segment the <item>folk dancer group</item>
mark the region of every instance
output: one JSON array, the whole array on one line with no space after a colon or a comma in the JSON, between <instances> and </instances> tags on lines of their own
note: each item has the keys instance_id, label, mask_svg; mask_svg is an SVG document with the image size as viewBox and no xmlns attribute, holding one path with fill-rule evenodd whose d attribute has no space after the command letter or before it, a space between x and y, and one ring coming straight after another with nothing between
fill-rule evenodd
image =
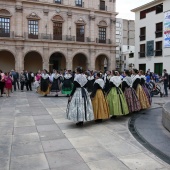
<instances>
[{"instance_id":1,"label":"folk dancer group","mask_svg":"<svg viewBox=\"0 0 170 170\"><path fill-rule=\"evenodd\" d=\"M145 85L145 76L143 75L143 71L139 71L134 68L131 74L127 69L124 74L124 78L119 75L117 71L110 72L103 78L100 73L95 73L95 78L90 74L89 78L83 74L82 69L78 67L75 75L73 84L74 84L72 92L71 92L66 112L67 119L71 120L75 122L77 126L82 126L84 122L89 121L95 120L96 122L100 122L104 119L109 119L111 114L112 118L119 116L126 115L130 113L139 111L142 109L148 109L151 105L151 99L150 94L148 90ZM91 92L89 96L88 90ZM93 83L93 88L92 86Z\"/></svg>"}]
</instances>

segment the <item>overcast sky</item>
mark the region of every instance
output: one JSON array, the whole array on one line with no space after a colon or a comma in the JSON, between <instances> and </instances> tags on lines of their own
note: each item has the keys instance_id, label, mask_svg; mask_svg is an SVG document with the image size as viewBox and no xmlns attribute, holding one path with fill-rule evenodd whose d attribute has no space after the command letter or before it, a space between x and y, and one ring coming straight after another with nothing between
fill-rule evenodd
<instances>
[{"instance_id":1,"label":"overcast sky","mask_svg":"<svg viewBox=\"0 0 170 170\"><path fill-rule=\"evenodd\" d=\"M119 18L128 19L135 19L135 16L133 12L131 12L131 9L133 9L142 5L150 2L154 0L116 0L116 12L117 12L120 14L116 16Z\"/></svg>"}]
</instances>

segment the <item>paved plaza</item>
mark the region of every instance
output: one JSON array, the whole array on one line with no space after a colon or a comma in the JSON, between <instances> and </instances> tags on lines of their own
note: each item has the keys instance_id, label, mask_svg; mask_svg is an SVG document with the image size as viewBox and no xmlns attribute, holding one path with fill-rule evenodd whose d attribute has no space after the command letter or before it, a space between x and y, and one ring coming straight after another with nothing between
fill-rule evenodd
<instances>
[{"instance_id":1,"label":"paved plaza","mask_svg":"<svg viewBox=\"0 0 170 170\"><path fill-rule=\"evenodd\" d=\"M87 123L82 127L76 127L72 121L65 119L65 112L68 98L64 97L43 97L33 92L15 92L8 98L4 97L0 98L0 170L91 170L154 170L170 170L170 165L161 160L151 153L140 144L136 140L130 133L128 129L128 122L131 115L130 115L112 120L105 121L101 124L97 124L93 122ZM153 103L152 108L161 107L166 101L170 100L170 98L161 98L158 96L153 98Z\"/></svg>"}]
</instances>

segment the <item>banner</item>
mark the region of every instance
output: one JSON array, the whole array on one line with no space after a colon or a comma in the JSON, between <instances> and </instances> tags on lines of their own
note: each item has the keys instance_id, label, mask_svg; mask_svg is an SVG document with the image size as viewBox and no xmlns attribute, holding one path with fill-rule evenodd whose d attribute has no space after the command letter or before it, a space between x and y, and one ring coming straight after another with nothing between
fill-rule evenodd
<instances>
[{"instance_id":1,"label":"banner","mask_svg":"<svg viewBox=\"0 0 170 170\"><path fill-rule=\"evenodd\" d=\"M170 47L170 11L166 11L168 12L165 12L164 23L164 48L169 47Z\"/></svg>"}]
</instances>

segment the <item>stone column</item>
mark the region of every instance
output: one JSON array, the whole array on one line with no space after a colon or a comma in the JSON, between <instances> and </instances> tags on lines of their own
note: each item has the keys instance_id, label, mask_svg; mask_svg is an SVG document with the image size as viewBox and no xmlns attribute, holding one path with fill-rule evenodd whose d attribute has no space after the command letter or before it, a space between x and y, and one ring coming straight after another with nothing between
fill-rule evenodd
<instances>
[{"instance_id":1,"label":"stone column","mask_svg":"<svg viewBox=\"0 0 170 170\"><path fill-rule=\"evenodd\" d=\"M16 9L15 20L15 37L18 38L23 37L23 29L22 31L23 25L23 18L22 20L23 14L22 13L23 11L22 2L17 1L16 4L15 11Z\"/></svg>"},{"instance_id":2,"label":"stone column","mask_svg":"<svg viewBox=\"0 0 170 170\"><path fill-rule=\"evenodd\" d=\"M66 69L68 70L72 70L73 68L72 55L72 48L68 48L67 50L66 63Z\"/></svg>"},{"instance_id":3,"label":"stone column","mask_svg":"<svg viewBox=\"0 0 170 170\"><path fill-rule=\"evenodd\" d=\"M115 50L111 50L110 53L110 62L108 66L109 70L115 70L116 68L116 61Z\"/></svg>"},{"instance_id":4,"label":"stone column","mask_svg":"<svg viewBox=\"0 0 170 170\"><path fill-rule=\"evenodd\" d=\"M23 46L19 46L17 47L16 48L16 53L15 64L15 68L18 72L22 72L20 71L24 70L24 58L23 51L24 47Z\"/></svg>"},{"instance_id":5,"label":"stone column","mask_svg":"<svg viewBox=\"0 0 170 170\"><path fill-rule=\"evenodd\" d=\"M90 14L89 19L90 17L90 27L89 32L90 30L89 36L90 34L91 41L95 41L95 17L94 12L91 11Z\"/></svg>"},{"instance_id":6,"label":"stone column","mask_svg":"<svg viewBox=\"0 0 170 170\"><path fill-rule=\"evenodd\" d=\"M89 62L90 60L89 66L90 71L91 70L95 70L95 62L96 50L94 49L89 49L89 55L90 59Z\"/></svg>"},{"instance_id":7,"label":"stone column","mask_svg":"<svg viewBox=\"0 0 170 170\"><path fill-rule=\"evenodd\" d=\"M49 71L49 55L48 57L49 53L49 48L48 47L44 47L43 50L43 57L42 55L43 59L43 69L47 69L45 70Z\"/></svg>"},{"instance_id":8,"label":"stone column","mask_svg":"<svg viewBox=\"0 0 170 170\"><path fill-rule=\"evenodd\" d=\"M116 35L115 29L116 25L115 27L116 20L114 15L113 14L110 20L110 35L111 39L110 37L112 43L116 43L116 39L115 35Z\"/></svg>"}]
</instances>

